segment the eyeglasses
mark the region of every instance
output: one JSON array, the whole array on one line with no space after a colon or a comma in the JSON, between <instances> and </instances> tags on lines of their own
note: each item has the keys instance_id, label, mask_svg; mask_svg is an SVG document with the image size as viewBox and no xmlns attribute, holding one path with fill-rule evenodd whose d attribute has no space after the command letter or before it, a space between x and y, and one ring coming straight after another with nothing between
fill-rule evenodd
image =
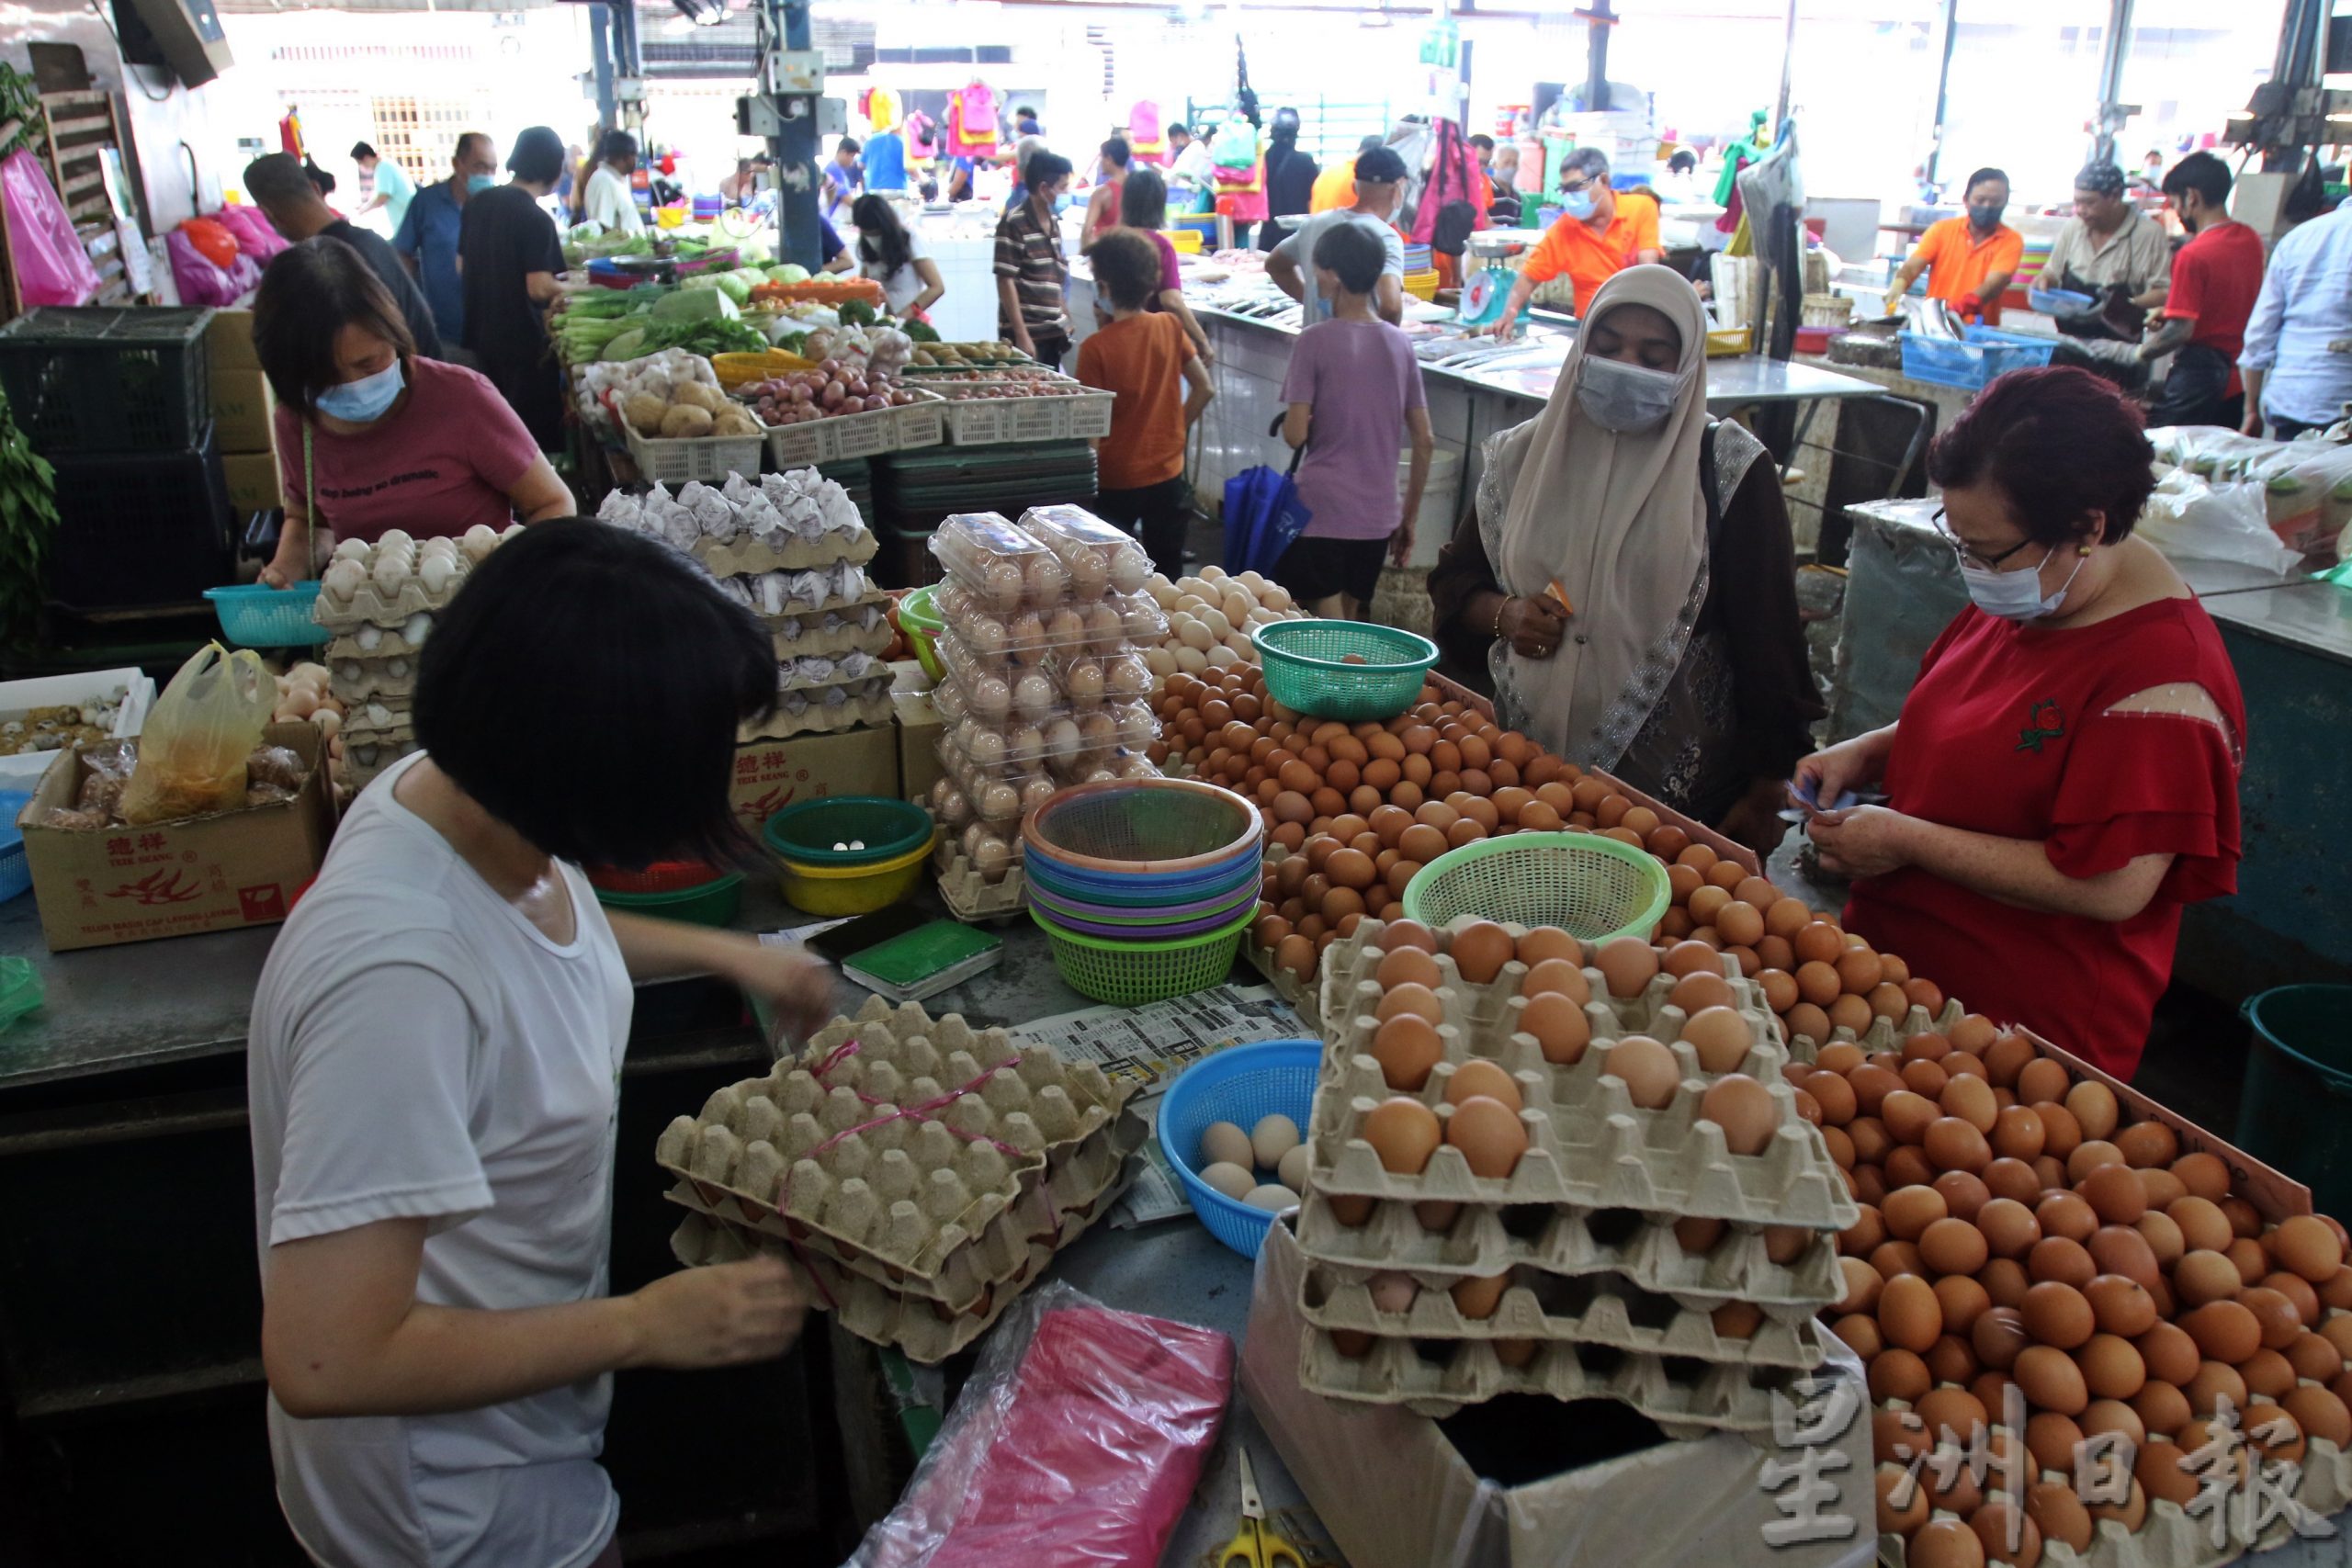
<instances>
[{"instance_id":1,"label":"eyeglasses","mask_svg":"<svg viewBox=\"0 0 2352 1568\"><path fill-rule=\"evenodd\" d=\"M2003 563L2034 542L2028 538L1990 557L1978 555L1963 543L1946 525L1944 508L1939 507L1933 514L1931 520L1938 533L1951 548L1961 565L1988 571L1997 571Z\"/></svg>"},{"instance_id":2,"label":"eyeglasses","mask_svg":"<svg viewBox=\"0 0 2352 1568\"><path fill-rule=\"evenodd\" d=\"M1559 188L1563 193L1573 194L1591 189L1594 186L1589 179L1572 184L1564 178L1560 184Z\"/></svg>"}]
</instances>

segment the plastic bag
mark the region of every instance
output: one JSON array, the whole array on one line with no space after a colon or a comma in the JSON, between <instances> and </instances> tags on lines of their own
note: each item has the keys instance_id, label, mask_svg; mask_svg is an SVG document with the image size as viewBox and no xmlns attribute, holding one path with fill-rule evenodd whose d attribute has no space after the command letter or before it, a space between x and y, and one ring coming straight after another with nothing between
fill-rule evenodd
<instances>
[{"instance_id":1,"label":"plastic bag","mask_svg":"<svg viewBox=\"0 0 2352 1568\"><path fill-rule=\"evenodd\" d=\"M264 264L289 247L288 243L280 235L258 209L231 203L211 216L235 238L238 253Z\"/></svg>"},{"instance_id":2,"label":"plastic bag","mask_svg":"<svg viewBox=\"0 0 2352 1568\"><path fill-rule=\"evenodd\" d=\"M249 255L234 254L232 266L225 270L203 255L187 234L176 228L165 236L166 250L172 265L174 280L183 305L227 308L258 285L261 266Z\"/></svg>"},{"instance_id":3,"label":"plastic bag","mask_svg":"<svg viewBox=\"0 0 2352 1568\"><path fill-rule=\"evenodd\" d=\"M2138 532L2169 557L2233 561L2284 575L2295 570L2300 553L2285 546L2268 524L2260 485L2245 483L2211 484L2185 469L2176 469L2160 479L2138 526Z\"/></svg>"},{"instance_id":4,"label":"plastic bag","mask_svg":"<svg viewBox=\"0 0 2352 1568\"><path fill-rule=\"evenodd\" d=\"M5 205L8 243L21 296L26 305L82 306L95 298L102 283L47 175L29 151L20 150L0 162L0 205Z\"/></svg>"},{"instance_id":5,"label":"plastic bag","mask_svg":"<svg viewBox=\"0 0 2352 1568\"><path fill-rule=\"evenodd\" d=\"M248 758L260 741L276 703L276 682L257 653L248 649L231 654L216 640L187 660L156 700L141 735L138 764L123 794L121 807L124 822L133 826L240 808L246 804Z\"/></svg>"},{"instance_id":6,"label":"plastic bag","mask_svg":"<svg viewBox=\"0 0 2352 1568\"><path fill-rule=\"evenodd\" d=\"M1215 1444L1229 1393L1235 1356L1229 1339L1214 1330L1107 1308L1067 1284L1053 1280L1016 1301L991 1332L978 1364L894 1510L874 1526L844 1568L999 1568L1007 1563L1055 1564L1058 1568L1155 1568Z\"/></svg>"}]
</instances>

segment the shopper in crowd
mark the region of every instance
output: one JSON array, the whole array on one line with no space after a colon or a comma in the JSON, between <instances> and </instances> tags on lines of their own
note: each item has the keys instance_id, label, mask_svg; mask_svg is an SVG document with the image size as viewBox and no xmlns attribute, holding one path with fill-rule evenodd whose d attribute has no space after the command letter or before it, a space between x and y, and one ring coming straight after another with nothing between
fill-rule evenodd
<instances>
[{"instance_id":1,"label":"shopper in crowd","mask_svg":"<svg viewBox=\"0 0 2352 1568\"><path fill-rule=\"evenodd\" d=\"M322 203L333 195L339 186L336 177L306 156L301 161L301 171ZM339 220L344 216L339 209L329 209Z\"/></svg>"},{"instance_id":2,"label":"shopper in crowd","mask_svg":"<svg viewBox=\"0 0 2352 1568\"><path fill-rule=\"evenodd\" d=\"M1498 147L1488 171L1491 186L1488 207L1488 225L1495 228L1517 228L1522 221L1522 202L1516 186L1520 160L1517 143L1506 142Z\"/></svg>"},{"instance_id":3,"label":"shopper in crowd","mask_svg":"<svg viewBox=\"0 0 2352 1568\"><path fill-rule=\"evenodd\" d=\"M869 191L902 192L908 188L905 145L902 134L895 129L884 129L870 136L864 144L862 153L865 188Z\"/></svg>"},{"instance_id":4,"label":"shopper in crowd","mask_svg":"<svg viewBox=\"0 0 2352 1568\"><path fill-rule=\"evenodd\" d=\"M1011 155L1005 162L1012 174L1012 181L1002 210L1009 213L1024 203L1029 193L1024 175L1029 159L1036 153L1046 150L1042 138L1023 137L1017 141Z\"/></svg>"},{"instance_id":5,"label":"shopper in crowd","mask_svg":"<svg viewBox=\"0 0 2352 1568\"><path fill-rule=\"evenodd\" d=\"M975 160L968 156L957 155L947 160L942 199L951 204L974 199L974 182L977 165Z\"/></svg>"},{"instance_id":6,"label":"shopper in crowd","mask_svg":"<svg viewBox=\"0 0 2352 1568\"><path fill-rule=\"evenodd\" d=\"M417 352L429 359L441 356L441 333L430 305L391 246L383 238L335 215L307 177L302 164L288 153L270 153L251 162L243 174L246 194L284 238L296 245L321 236L349 245L358 254L393 299Z\"/></svg>"},{"instance_id":7,"label":"shopper in crowd","mask_svg":"<svg viewBox=\"0 0 2352 1568\"><path fill-rule=\"evenodd\" d=\"M2154 484L2138 412L2117 390L2079 368L2057 367L2000 377L1934 444L1928 468L1971 601L1929 649L1897 722L1807 757L1795 775L1826 803L1877 784L1887 801L1815 815L1808 828L1826 867L1856 881L1845 929L1905 959L1984 1015L2032 1028L2120 1078L2132 1077L2170 971L2184 904L2233 892L2240 852L2239 775L2246 736L2240 689L2213 621L2162 552L2132 533Z\"/></svg>"},{"instance_id":8,"label":"shopper in crowd","mask_svg":"<svg viewBox=\"0 0 2352 1568\"><path fill-rule=\"evenodd\" d=\"M731 174L721 177L718 183L718 193L724 204L729 207L742 207L749 202L756 188L752 161L749 157L738 159L735 169Z\"/></svg>"},{"instance_id":9,"label":"shopper in crowd","mask_svg":"<svg viewBox=\"0 0 2352 1568\"><path fill-rule=\"evenodd\" d=\"M2143 157L2141 168L2133 177L2133 186L2148 194L2160 194L2164 169L2164 155L2159 150L2151 149Z\"/></svg>"},{"instance_id":10,"label":"shopper in crowd","mask_svg":"<svg viewBox=\"0 0 2352 1568\"><path fill-rule=\"evenodd\" d=\"M497 164L493 142L482 132L467 132L458 137L452 154L450 177L418 190L390 243L415 277L445 338L444 353L461 354L465 335L464 290L457 262L464 207L471 196L494 187Z\"/></svg>"},{"instance_id":11,"label":"shopper in crowd","mask_svg":"<svg viewBox=\"0 0 2352 1568\"><path fill-rule=\"evenodd\" d=\"M1353 182L1356 197L1353 206L1307 217L1267 255L1266 274L1283 292L1303 302L1303 322L1310 326L1330 316L1333 303L1320 294L1320 269L1313 263L1323 236L1342 226L1361 229L1383 246L1384 263L1373 291L1374 311L1390 324L1401 323L1403 310L1403 240L1394 225L1407 175L1403 160L1386 147L1375 147L1360 154L1354 164Z\"/></svg>"},{"instance_id":12,"label":"shopper in crowd","mask_svg":"<svg viewBox=\"0 0 2352 1568\"><path fill-rule=\"evenodd\" d=\"M1157 569L1172 581L1184 575L1184 537L1191 496L1182 471L1185 436L1213 397L1209 369L1192 340L1170 314L1154 310L1162 282L1159 255L1139 231L1114 228L1097 244L1091 256L1096 284L1111 306L1111 320L1085 339L1078 353L1077 378L1086 385L1114 392L1110 435L1095 443L1100 483L1095 510L1104 518L1138 535ZM1129 177L1157 176L1157 171L1139 167Z\"/></svg>"},{"instance_id":13,"label":"shopper in crowd","mask_svg":"<svg viewBox=\"0 0 2352 1568\"><path fill-rule=\"evenodd\" d=\"M273 422L284 518L276 552L261 577L277 587L314 578L334 539L372 540L392 525L416 536L460 535L479 523L503 530L518 516L530 523L570 513L575 502L506 401L480 374L420 355L394 302L356 251L338 240L322 237L282 252L265 269L254 309L254 348L277 400Z\"/></svg>"},{"instance_id":14,"label":"shopper in crowd","mask_svg":"<svg viewBox=\"0 0 2352 1568\"><path fill-rule=\"evenodd\" d=\"M1192 197L1213 193L1216 182L1213 143L1216 134L1216 127L1204 125L1190 137L1176 156L1169 175L1170 186Z\"/></svg>"},{"instance_id":15,"label":"shopper in crowd","mask_svg":"<svg viewBox=\"0 0 2352 1568\"><path fill-rule=\"evenodd\" d=\"M1473 133L1465 139L1481 172L1490 171L1496 149L1496 143L1493 138L1484 133Z\"/></svg>"},{"instance_id":16,"label":"shopper in crowd","mask_svg":"<svg viewBox=\"0 0 2352 1568\"><path fill-rule=\"evenodd\" d=\"M275 942L254 1000L247 1067L269 1438L285 1518L310 1559L322 1564L557 1563L617 1568L618 1497L598 1460L618 1368L710 1369L769 1360L791 1348L806 1308L786 1265L773 1257L674 1271L624 1297L609 1294L614 1136L636 981L713 974L765 1001L803 1035L831 1013L829 972L800 948L601 908L580 864L734 856L741 840L727 795L738 725L764 716L775 700L775 655L765 628L676 549L589 519L535 528L476 565L421 656L413 717L424 749L376 780L345 816L322 871ZM583 730L607 748L597 770L553 777L545 766ZM571 694L564 704L517 704L514 691L553 682Z\"/></svg>"},{"instance_id":17,"label":"shopper in crowd","mask_svg":"<svg viewBox=\"0 0 2352 1568\"><path fill-rule=\"evenodd\" d=\"M1167 188L1158 169L1146 165L1131 169L1121 188L1118 227L1146 236L1158 256L1159 287L1146 309L1173 314L1203 362L1213 363L1215 356L1206 335L1182 293L1179 255L1166 232Z\"/></svg>"},{"instance_id":18,"label":"shopper in crowd","mask_svg":"<svg viewBox=\"0 0 2352 1568\"><path fill-rule=\"evenodd\" d=\"M2352 355L2335 346L2352 342L2352 207L2341 207L2296 228L2276 243L2255 310L2245 329L2239 364L2245 378L2245 434L2260 434L2266 416L2271 438L2285 440L2339 422L2352 400Z\"/></svg>"},{"instance_id":19,"label":"shopper in crowd","mask_svg":"<svg viewBox=\"0 0 2352 1568\"><path fill-rule=\"evenodd\" d=\"M1747 430L1706 414L1705 310L1692 285L1668 267L1645 265L1619 273L1600 288L1543 413L1487 441L1477 495L1429 580L1438 627L1458 657L1482 658L1493 674L1498 719L1577 764L1603 770L1765 853L1785 832L1778 816L1790 767L1810 749L1808 727L1822 716L1798 617L1792 535L1777 464Z\"/></svg>"},{"instance_id":20,"label":"shopper in crowd","mask_svg":"<svg viewBox=\"0 0 2352 1568\"><path fill-rule=\"evenodd\" d=\"M870 192L856 198L851 212L858 236L856 254L860 275L881 284L889 313L903 319L926 319L922 313L944 295L944 285L937 265L925 253L918 234L907 228L888 198Z\"/></svg>"},{"instance_id":21,"label":"shopper in crowd","mask_svg":"<svg viewBox=\"0 0 2352 1568\"><path fill-rule=\"evenodd\" d=\"M597 223L607 232L632 236L644 231L645 222L638 209L631 184L639 156L637 140L627 130L616 129L606 133L600 143L598 164L587 176L579 215L581 221ZM561 175L561 147L559 142L557 173L547 181L551 192Z\"/></svg>"},{"instance_id":22,"label":"shopper in crowd","mask_svg":"<svg viewBox=\"0 0 2352 1568\"><path fill-rule=\"evenodd\" d=\"M843 135L837 143L832 156L823 169L824 189L823 215L829 221L842 219L862 186L862 170L858 160L861 145L856 139Z\"/></svg>"},{"instance_id":23,"label":"shopper in crowd","mask_svg":"<svg viewBox=\"0 0 2352 1568\"><path fill-rule=\"evenodd\" d=\"M1020 137L1042 137L1042 127L1035 108L1027 105L1020 105L1013 109L1012 118L1016 135Z\"/></svg>"},{"instance_id":24,"label":"shopper in crowd","mask_svg":"<svg viewBox=\"0 0 2352 1568\"><path fill-rule=\"evenodd\" d=\"M549 195L563 165L564 145L549 128L533 127L521 133L507 162L511 182L471 197L467 206L460 238L460 260L466 297L466 345L544 451L560 450L562 441L562 374L548 344L545 312L563 290L558 277L565 268L559 231L540 202ZM609 158L598 175L614 173Z\"/></svg>"},{"instance_id":25,"label":"shopper in crowd","mask_svg":"<svg viewBox=\"0 0 2352 1568\"><path fill-rule=\"evenodd\" d=\"M1311 215L1345 209L1353 205L1356 198L1353 184L1356 163L1363 155L1385 145L1383 138L1372 134L1362 139L1355 154L1336 163L1319 173L1312 186L1308 209Z\"/></svg>"},{"instance_id":26,"label":"shopper in crowd","mask_svg":"<svg viewBox=\"0 0 2352 1568\"><path fill-rule=\"evenodd\" d=\"M2002 221L2010 193L2007 176L2000 169L1986 167L1972 172L1963 188L1966 215L1939 220L1927 228L1910 256L1897 271L1883 301L1889 314L1924 270L1928 275L1927 297L1944 301L1953 312L1969 321L1996 326L2000 319L2000 299L2018 269L2024 249L2023 235Z\"/></svg>"},{"instance_id":27,"label":"shopper in crowd","mask_svg":"<svg viewBox=\"0 0 2352 1568\"><path fill-rule=\"evenodd\" d=\"M363 218L375 211L383 209L391 231L399 231L417 186L396 160L383 159L370 144L363 141L353 145L350 157L362 173L372 176L374 194L368 205L362 208L356 216Z\"/></svg>"},{"instance_id":28,"label":"shopper in crowd","mask_svg":"<svg viewBox=\"0 0 2352 1568\"><path fill-rule=\"evenodd\" d=\"M1073 168L1068 160L1048 151L1034 152L1024 169L1025 199L1003 217L996 229L994 268L1000 298L1000 336L1046 366L1057 367L1070 340L1063 297L1068 278L1055 205L1067 187Z\"/></svg>"},{"instance_id":29,"label":"shopper in crowd","mask_svg":"<svg viewBox=\"0 0 2352 1568\"><path fill-rule=\"evenodd\" d=\"M2202 151L2185 157L2164 175L2163 189L2190 239L2175 256L2161 323L2138 350L2143 363L2173 355L2162 390L2149 415L2155 425L2218 424L2238 429L2246 412L2237 364L2248 321L2262 288L2265 259L2261 235L2228 216L2227 200L2233 181L2227 164Z\"/></svg>"},{"instance_id":30,"label":"shopper in crowd","mask_svg":"<svg viewBox=\"0 0 2352 1568\"><path fill-rule=\"evenodd\" d=\"M2122 168L2110 163L2087 164L2074 179L2075 215L2061 225L2041 275L2041 286L2091 295L2098 303L2086 312L2055 318L2060 332L2072 336L2138 340L2146 311L2164 303L2172 261L2171 244L2161 225L2145 215L2127 195Z\"/></svg>"},{"instance_id":31,"label":"shopper in crowd","mask_svg":"<svg viewBox=\"0 0 2352 1568\"><path fill-rule=\"evenodd\" d=\"M1630 266L1643 266L1666 257L1657 239L1658 201L1647 192L1621 194L1609 182L1609 158L1597 147L1578 147L1560 164L1560 218L1528 254L1503 303L1502 320L1495 323L1495 336L1508 338L1519 332L1519 316L1535 296L1535 285L1566 276L1576 291L1574 310L1582 316L1602 285Z\"/></svg>"},{"instance_id":32,"label":"shopper in crowd","mask_svg":"<svg viewBox=\"0 0 2352 1568\"><path fill-rule=\"evenodd\" d=\"M1342 220L1302 229L1300 239L1312 231L1317 297L1329 302L1329 314L1299 334L1282 388L1283 438L1292 448L1306 448L1295 486L1310 520L1278 561L1272 574L1313 614L1329 618L1367 619L1385 558L1401 566L1409 554L1433 446L1419 362L1405 333L1375 312L1374 292L1387 278L1388 247L1366 226ZM1397 453L1409 443L1410 457L1400 511L1396 473Z\"/></svg>"},{"instance_id":33,"label":"shopper in crowd","mask_svg":"<svg viewBox=\"0 0 2352 1568\"><path fill-rule=\"evenodd\" d=\"M1316 159L1296 144L1302 123L1295 108L1278 109L1271 128L1264 164L1269 218L1259 226L1256 243L1260 251L1271 252L1310 214L1313 187L1321 171Z\"/></svg>"},{"instance_id":34,"label":"shopper in crowd","mask_svg":"<svg viewBox=\"0 0 2352 1568\"><path fill-rule=\"evenodd\" d=\"M1121 221L1120 191L1130 169L1131 147L1123 138L1114 137L1102 142L1098 152L1097 182L1090 195L1080 231L1080 253L1089 252L1099 238Z\"/></svg>"}]
</instances>

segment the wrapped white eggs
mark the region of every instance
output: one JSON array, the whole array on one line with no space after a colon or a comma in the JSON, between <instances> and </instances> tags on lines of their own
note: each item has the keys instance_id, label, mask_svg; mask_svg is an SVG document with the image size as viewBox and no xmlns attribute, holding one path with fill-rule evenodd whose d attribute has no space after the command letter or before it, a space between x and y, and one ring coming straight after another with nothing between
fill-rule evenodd
<instances>
[{"instance_id":1,"label":"wrapped white eggs","mask_svg":"<svg viewBox=\"0 0 2352 1568\"><path fill-rule=\"evenodd\" d=\"M1042 806L1057 793L1058 787L1053 780L1042 774L1034 774L1025 779L1020 786L1020 802L1023 815Z\"/></svg>"},{"instance_id":2,"label":"wrapped white eggs","mask_svg":"<svg viewBox=\"0 0 2352 1568\"><path fill-rule=\"evenodd\" d=\"M1142 588L1152 575L1148 555L1138 546L1129 544L1119 548L1111 564L1110 578L1112 586L1123 593L1133 593Z\"/></svg>"},{"instance_id":3,"label":"wrapped white eggs","mask_svg":"<svg viewBox=\"0 0 2352 1568\"><path fill-rule=\"evenodd\" d=\"M1091 657L1072 660L1063 672L1065 688L1073 703L1090 706L1101 703L1106 689L1106 676L1102 664Z\"/></svg>"},{"instance_id":4,"label":"wrapped white eggs","mask_svg":"<svg viewBox=\"0 0 2352 1568\"><path fill-rule=\"evenodd\" d=\"M1021 567L1009 560L996 560L985 568L978 584L989 606L1000 613L1009 613L1021 606L1025 588L1025 581Z\"/></svg>"},{"instance_id":5,"label":"wrapped white eggs","mask_svg":"<svg viewBox=\"0 0 2352 1568\"><path fill-rule=\"evenodd\" d=\"M1012 700L1011 685L1002 675L984 672L970 683L968 694L974 712L981 716L1001 717L1010 710Z\"/></svg>"},{"instance_id":6,"label":"wrapped white eggs","mask_svg":"<svg viewBox=\"0 0 2352 1568\"><path fill-rule=\"evenodd\" d=\"M1042 718L1055 706L1056 694L1052 680L1041 670L1032 669L1020 675L1013 686L1012 699L1014 706L1023 717L1035 721Z\"/></svg>"},{"instance_id":7,"label":"wrapped white eggs","mask_svg":"<svg viewBox=\"0 0 2352 1568\"><path fill-rule=\"evenodd\" d=\"M1020 724L1006 734L1006 758L1014 761L1031 761L1043 754L1046 749L1044 731L1036 724Z\"/></svg>"}]
</instances>

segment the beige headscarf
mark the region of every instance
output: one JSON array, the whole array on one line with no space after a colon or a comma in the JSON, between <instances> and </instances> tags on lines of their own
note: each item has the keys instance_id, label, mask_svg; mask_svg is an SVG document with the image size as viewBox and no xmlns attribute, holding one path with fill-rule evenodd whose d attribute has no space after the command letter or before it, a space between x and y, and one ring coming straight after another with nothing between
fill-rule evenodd
<instances>
[{"instance_id":1,"label":"beige headscarf","mask_svg":"<svg viewBox=\"0 0 2352 1568\"><path fill-rule=\"evenodd\" d=\"M1583 766L1615 766L1679 663L1706 581L1705 504L1700 466L1705 414L1704 310L1691 284L1664 265L1637 265L1614 275L1596 292L1546 407L1535 419L1498 436L1489 447L1487 495L1506 498L1502 507L1481 507L1481 536L1502 591L1513 596L1539 597L1556 581L1572 607L1562 643L1549 659L1529 660L1498 639L1489 658L1507 717L1540 742ZM1615 306L1645 305L1664 314L1682 336L1678 399L1663 423L1645 432L1613 434L1585 416L1576 393L1590 328Z\"/></svg>"}]
</instances>

